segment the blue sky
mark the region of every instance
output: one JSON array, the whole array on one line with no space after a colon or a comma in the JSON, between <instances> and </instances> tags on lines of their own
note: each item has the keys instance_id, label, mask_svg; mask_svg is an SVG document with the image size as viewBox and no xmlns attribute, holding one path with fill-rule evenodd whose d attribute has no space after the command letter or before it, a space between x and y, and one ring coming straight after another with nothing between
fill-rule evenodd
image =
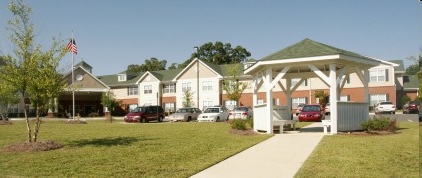
<instances>
[{"instance_id":1,"label":"blue sky","mask_svg":"<svg viewBox=\"0 0 422 178\"><path fill-rule=\"evenodd\" d=\"M421 43L422 22L422 3L417 0L373 0L369 1L331 0L313 1L309 0L291 1L269 0L180 0L176 1L166 0L119 0L103 0L99 1L89 0L44 0L40 1L27 1L29 6L33 8L32 21L36 27L37 42L47 47L50 43L52 36L59 36L67 42L73 31L78 49L78 54L75 58L75 63L83 59L92 66L94 75L107 75L116 74L125 70L129 64L142 64L147 59L155 57L161 60L167 60L167 67L174 63L182 63L195 52L194 46L200 46L206 43L220 41L224 43L230 43L234 47L239 45L250 51L253 59L260 59L274 52L307 38L326 44L350 51L384 60L404 60L406 66L411 63L406 57L419 55L419 47ZM2 0L0 4L0 54L11 54L12 44L8 39L7 20L12 18L11 14L7 7L9 0ZM62 61L70 65L71 58L70 52Z\"/></svg>"}]
</instances>

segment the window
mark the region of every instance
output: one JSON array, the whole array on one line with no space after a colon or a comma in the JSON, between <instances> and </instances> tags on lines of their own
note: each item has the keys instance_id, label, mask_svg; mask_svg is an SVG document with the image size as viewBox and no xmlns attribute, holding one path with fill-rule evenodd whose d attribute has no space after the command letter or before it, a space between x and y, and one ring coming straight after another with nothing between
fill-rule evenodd
<instances>
[{"instance_id":1,"label":"window","mask_svg":"<svg viewBox=\"0 0 422 178\"><path fill-rule=\"evenodd\" d=\"M118 81L126 81L126 75L118 75Z\"/></svg>"},{"instance_id":2,"label":"window","mask_svg":"<svg viewBox=\"0 0 422 178\"><path fill-rule=\"evenodd\" d=\"M182 90L183 92L187 91L191 91L191 83L189 82L187 83L182 83Z\"/></svg>"},{"instance_id":3,"label":"window","mask_svg":"<svg viewBox=\"0 0 422 178\"><path fill-rule=\"evenodd\" d=\"M350 99L350 95L344 95L340 96L340 101L349 101Z\"/></svg>"},{"instance_id":4,"label":"window","mask_svg":"<svg viewBox=\"0 0 422 178\"><path fill-rule=\"evenodd\" d=\"M152 85L145 85L144 88L144 94L151 94L152 92Z\"/></svg>"},{"instance_id":5,"label":"window","mask_svg":"<svg viewBox=\"0 0 422 178\"><path fill-rule=\"evenodd\" d=\"M262 99L258 99L257 102L258 105L264 104L264 100Z\"/></svg>"},{"instance_id":6,"label":"window","mask_svg":"<svg viewBox=\"0 0 422 178\"><path fill-rule=\"evenodd\" d=\"M203 101L203 110L207 109L209 107L213 106L212 103L212 101Z\"/></svg>"},{"instance_id":7,"label":"window","mask_svg":"<svg viewBox=\"0 0 422 178\"><path fill-rule=\"evenodd\" d=\"M164 103L164 110L167 112L174 112L175 110L175 103Z\"/></svg>"},{"instance_id":8,"label":"window","mask_svg":"<svg viewBox=\"0 0 422 178\"><path fill-rule=\"evenodd\" d=\"M379 82L388 81L387 74L388 74L388 70L386 69L380 69L376 70L371 70L370 73L370 82Z\"/></svg>"},{"instance_id":9,"label":"window","mask_svg":"<svg viewBox=\"0 0 422 178\"><path fill-rule=\"evenodd\" d=\"M163 89L163 93L176 93L176 84L164 84Z\"/></svg>"},{"instance_id":10,"label":"window","mask_svg":"<svg viewBox=\"0 0 422 178\"><path fill-rule=\"evenodd\" d=\"M292 78L291 81L291 86L295 86L301 79L302 78ZM302 86L307 86L307 79L306 79L299 85Z\"/></svg>"},{"instance_id":11,"label":"window","mask_svg":"<svg viewBox=\"0 0 422 178\"><path fill-rule=\"evenodd\" d=\"M138 95L138 87L137 86L135 87L128 87L128 91L127 92L128 96L133 95Z\"/></svg>"},{"instance_id":12,"label":"window","mask_svg":"<svg viewBox=\"0 0 422 178\"><path fill-rule=\"evenodd\" d=\"M292 98L292 108L298 108L296 107L300 104L306 104L307 102L306 101L306 97L301 97L303 98Z\"/></svg>"},{"instance_id":13,"label":"window","mask_svg":"<svg viewBox=\"0 0 422 178\"><path fill-rule=\"evenodd\" d=\"M202 90L205 91L211 91L212 89L212 81L203 81L202 84Z\"/></svg>"},{"instance_id":14,"label":"window","mask_svg":"<svg viewBox=\"0 0 422 178\"><path fill-rule=\"evenodd\" d=\"M387 101L387 94L372 94L374 95L370 95L370 102L371 106L373 106L380 102Z\"/></svg>"}]
</instances>

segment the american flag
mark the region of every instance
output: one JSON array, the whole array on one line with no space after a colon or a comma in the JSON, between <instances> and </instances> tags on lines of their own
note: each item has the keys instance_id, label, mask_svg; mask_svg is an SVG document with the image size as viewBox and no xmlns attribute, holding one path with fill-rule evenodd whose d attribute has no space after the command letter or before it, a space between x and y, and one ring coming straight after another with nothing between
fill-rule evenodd
<instances>
[{"instance_id":1,"label":"american flag","mask_svg":"<svg viewBox=\"0 0 422 178\"><path fill-rule=\"evenodd\" d=\"M70 40L67 46L67 50L70 52L74 52L72 53L77 54L77 48L75 40L73 38L71 39Z\"/></svg>"}]
</instances>

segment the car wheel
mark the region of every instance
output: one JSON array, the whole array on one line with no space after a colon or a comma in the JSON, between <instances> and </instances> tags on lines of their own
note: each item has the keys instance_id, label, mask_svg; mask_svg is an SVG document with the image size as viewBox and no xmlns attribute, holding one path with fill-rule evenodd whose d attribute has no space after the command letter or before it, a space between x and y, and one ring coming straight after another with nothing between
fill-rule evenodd
<instances>
[{"instance_id":1,"label":"car wheel","mask_svg":"<svg viewBox=\"0 0 422 178\"><path fill-rule=\"evenodd\" d=\"M187 120L187 122L190 122L192 120L190 115Z\"/></svg>"},{"instance_id":2,"label":"car wheel","mask_svg":"<svg viewBox=\"0 0 422 178\"><path fill-rule=\"evenodd\" d=\"M220 122L220 117L217 117L216 122Z\"/></svg>"},{"instance_id":3,"label":"car wheel","mask_svg":"<svg viewBox=\"0 0 422 178\"><path fill-rule=\"evenodd\" d=\"M395 112L391 112L391 114L395 114Z\"/></svg>"},{"instance_id":4,"label":"car wheel","mask_svg":"<svg viewBox=\"0 0 422 178\"><path fill-rule=\"evenodd\" d=\"M162 122L163 121L163 117L161 116L158 117L158 122Z\"/></svg>"},{"instance_id":5,"label":"car wheel","mask_svg":"<svg viewBox=\"0 0 422 178\"><path fill-rule=\"evenodd\" d=\"M141 118L140 122L143 123L147 122L146 121L146 119L145 118Z\"/></svg>"},{"instance_id":6,"label":"car wheel","mask_svg":"<svg viewBox=\"0 0 422 178\"><path fill-rule=\"evenodd\" d=\"M296 113L296 117L297 116L300 114Z\"/></svg>"}]
</instances>

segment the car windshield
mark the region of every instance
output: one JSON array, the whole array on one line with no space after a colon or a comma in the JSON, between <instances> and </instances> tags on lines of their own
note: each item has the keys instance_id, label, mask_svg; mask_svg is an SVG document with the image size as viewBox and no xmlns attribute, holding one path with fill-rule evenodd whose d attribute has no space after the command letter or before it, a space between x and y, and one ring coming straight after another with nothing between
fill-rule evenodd
<instances>
[{"instance_id":1,"label":"car windshield","mask_svg":"<svg viewBox=\"0 0 422 178\"><path fill-rule=\"evenodd\" d=\"M414 104L419 105L421 103L418 101L409 101L409 104Z\"/></svg>"},{"instance_id":2,"label":"car windshield","mask_svg":"<svg viewBox=\"0 0 422 178\"><path fill-rule=\"evenodd\" d=\"M239 108L235 108L234 111L248 111L248 108L244 107L237 107Z\"/></svg>"},{"instance_id":3,"label":"car windshield","mask_svg":"<svg viewBox=\"0 0 422 178\"><path fill-rule=\"evenodd\" d=\"M208 108L203 112L206 113L219 113L219 109L217 108Z\"/></svg>"},{"instance_id":4,"label":"car windshield","mask_svg":"<svg viewBox=\"0 0 422 178\"><path fill-rule=\"evenodd\" d=\"M138 107L134 109L133 112L145 112L146 111L146 107Z\"/></svg>"},{"instance_id":5,"label":"car windshield","mask_svg":"<svg viewBox=\"0 0 422 178\"><path fill-rule=\"evenodd\" d=\"M178 110L177 109L176 113L187 113L192 111L192 109L188 108L182 108Z\"/></svg>"},{"instance_id":6,"label":"car windshield","mask_svg":"<svg viewBox=\"0 0 422 178\"><path fill-rule=\"evenodd\" d=\"M394 103L391 102L381 102L380 105L390 105Z\"/></svg>"},{"instance_id":7,"label":"car windshield","mask_svg":"<svg viewBox=\"0 0 422 178\"><path fill-rule=\"evenodd\" d=\"M320 107L318 106L304 106L302 109L302 111L320 111Z\"/></svg>"}]
</instances>

